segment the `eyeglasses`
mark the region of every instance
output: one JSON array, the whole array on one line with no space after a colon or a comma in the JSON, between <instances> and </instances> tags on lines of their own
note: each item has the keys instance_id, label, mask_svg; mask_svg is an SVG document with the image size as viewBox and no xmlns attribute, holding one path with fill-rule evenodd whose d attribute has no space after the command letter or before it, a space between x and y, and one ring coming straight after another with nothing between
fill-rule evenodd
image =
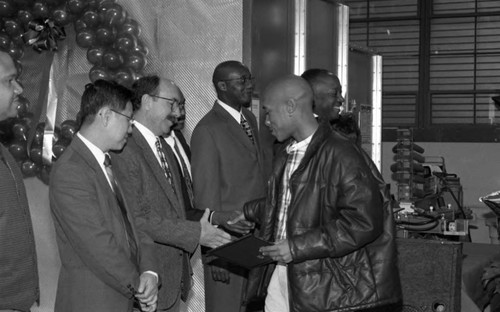
<instances>
[{"instance_id":1,"label":"eyeglasses","mask_svg":"<svg viewBox=\"0 0 500 312\"><path fill-rule=\"evenodd\" d=\"M132 116L129 116L119 112L113 109L109 109L115 113L125 117L129 123L133 124L135 120L134 119Z\"/></svg>"},{"instance_id":2,"label":"eyeglasses","mask_svg":"<svg viewBox=\"0 0 500 312\"><path fill-rule=\"evenodd\" d=\"M246 85L247 82L249 82L252 84L256 83L255 82L255 77L249 76L241 76L241 77L230 79L224 79L219 81L223 81L226 82L231 81L235 81L240 84L245 85Z\"/></svg>"},{"instance_id":3,"label":"eyeglasses","mask_svg":"<svg viewBox=\"0 0 500 312\"><path fill-rule=\"evenodd\" d=\"M149 94L149 96L166 100L170 102L171 102L171 110L173 111L176 104L177 104L178 107L184 106L185 105L185 101L179 102L177 99L173 98L168 98L155 95Z\"/></svg>"}]
</instances>

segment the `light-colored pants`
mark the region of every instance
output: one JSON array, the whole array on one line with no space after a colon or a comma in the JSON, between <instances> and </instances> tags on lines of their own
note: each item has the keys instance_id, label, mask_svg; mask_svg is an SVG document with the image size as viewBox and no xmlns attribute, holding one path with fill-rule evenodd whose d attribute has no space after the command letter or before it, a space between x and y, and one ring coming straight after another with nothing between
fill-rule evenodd
<instances>
[{"instance_id":1,"label":"light-colored pants","mask_svg":"<svg viewBox=\"0 0 500 312\"><path fill-rule=\"evenodd\" d=\"M265 301L265 312L289 312L288 284L287 271L287 267L284 265L277 265L275 269L271 278L270 283L267 290L267 295Z\"/></svg>"}]
</instances>

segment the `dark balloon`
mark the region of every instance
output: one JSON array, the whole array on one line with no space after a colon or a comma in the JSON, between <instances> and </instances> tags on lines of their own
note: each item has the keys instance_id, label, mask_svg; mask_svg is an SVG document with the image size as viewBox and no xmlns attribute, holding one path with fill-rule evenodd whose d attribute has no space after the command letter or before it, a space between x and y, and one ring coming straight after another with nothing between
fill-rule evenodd
<instances>
[{"instance_id":1,"label":"dark balloon","mask_svg":"<svg viewBox=\"0 0 500 312\"><path fill-rule=\"evenodd\" d=\"M23 71L23 67L20 61L19 60L15 60L14 64L16 68L17 72L17 75L20 76L21 76L21 75Z\"/></svg>"},{"instance_id":2,"label":"dark balloon","mask_svg":"<svg viewBox=\"0 0 500 312\"><path fill-rule=\"evenodd\" d=\"M116 51L110 50L104 53L103 58L103 64L107 67L111 69L115 69L119 67L123 64L123 59L122 54Z\"/></svg>"},{"instance_id":3,"label":"dark balloon","mask_svg":"<svg viewBox=\"0 0 500 312\"><path fill-rule=\"evenodd\" d=\"M34 177L36 175L38 167L37 166L32 160L28 159L24 161L23 161L21 166L21 170L24 178Z\"/></svg>"},{"instance_id":4,"label":"dark balloon","mask_svg":"<svg viewBox=\"0 0 500 312\"><path fill-rule=\"evenodd\" d=\"M119 30L119 34L127 34L135 36L133 37L138 37L140 34L140 27L137 21L133 19L126 19L124 23L121 26Z\"/></svg>"},{"instance_id":5,"label":"dark balloon","mask_svg":"<svg viewBox=\"0 0 500 312\"><path fill-rule=\"evenodd\" d=\"M135 80L135 75L132 70L128 69L120 69L114 74L115 80L116 82L122 85L130 88Z\"/></svg>"},{"instance_id":6,"label":"dark balloon","mask_svg":"<svg viewBox=\"0 0 500 312\"><path fill-rule=\"evenodd\" d=\"M57 9L52 12L52 16L54 21L56 25L63 26L64 26L70 23L72 19L72 17L66 10L62 9Z\"/></svg>"},{"instance_id":7,"label":"dark balloon","mask_svg":"<svg viewBox=\"0 0 500 312\"><path fill-rule=\"evenodd\" d=\"M90 63L94 65L101 65L103 61L104 49L101 47L93 47L87 50L87 58Z\"/></svg>"},{"instance_id":8,"label":"dark balloon","mask_svg":"<svg viewBox=\"0 0 500 312\"><path fill-rule=\"evenodd\" d=\"M71 140L76 133L77 132L77 128L78 126L76 121L74 120L65 120L61 125L61 135L62 139L66 139Z\"/></svg>"},{"instance_id":9,"label":"dark balloon","mask_svg":"<svg viewBox=\"0 0 500 312\"><path fill-rule=\"evenodd\" d=\"M112 29L105 27L101 27L96 30L96 39L99 44L104 45L110 45L114 43L115 39L115 35Z\"/></svg>"},{"instance_id":10,"label":"dark balloon","mask_svg":"<svg viewBox=\"0 0 500 312\"><path fill-rule=\"evenodd\" d=\"M5 0L0 0L0 17L6 17L10 16L14 13L14 9L11 3L11 1Z\"/></svg>"},{"instance_id":11,"label":"dark balloon","mask_svg":"<svg viewBox=\"0 0 500 312\"><path fill-rule=\"evenodd\" d=\"M89 28L85 22L81 19L77 19L74 23L74 28L77 34L83 31L87 30L87 28Z\"/></svg>"},{"instance_id":12,"label":"dark balloon","mask_svg":"<svg viewBox=\"0 0 500 312\"><path fill-rule=\"evenodd\" d=\"M70 140L65 138L60 138L53 146L52 151L56 159L59 158L70 143L71 142Z\"/></svg>"},{"instance_id":13,"label":"dark balloon","mask_svg":"<svg viewBox=\"0 0 500 312\"><path fill-rule=\"evenodd\" d=\"M32 144L32 148L34 146L40 146L43 144L44 128L45 124L43 123L39 123L36 128L35 133Z\"/></svg>"},{"instance_id":14,"label":"dark balloon","mask_svg":"<svg viewBox=\"0 0 500 312\"><path fill-rule=\"evenodd\" d=\"M12 19L8 19L4 21L4 25L5 31L9 36L13 37L17 36L23 32L23 31L22 27L18 21Z\"/></svg>"},{"instance_id":15,"label":"dark balloon","mask_svg":"<svg viewBox=\"0 0 500 312\"><path fill-rule=\"evenodd\" d=\"M118 4L113 4L108 7L103 13L103 22L108 25L112 26L117 27L121 26L125 21L126 16L124 11L122 7Z\"/></svg>"},{"instance_id":16,"label":"dark balloon","mask_svg":"<svg viewBox=\"0 0 500 312\"><path fill-rule=\"evenodd\" d=\"M47 4L46 3L37 1L38 2L35 2L31 11L32 11L34 18L46 18L49 16L50 12L50 10Z\"/></svg>"},{"instance_id":17,"label":"dark balloon","mask_svg":"<svg viewBox=\"0 0 500 312\"><path fill-rule=\"evenodd\" d=\"M11 42L10 36L4 32L0 32L0 50L7 51L9 50Z\"/></svg>"},{"instance_id":18,"label":"dark balloon","mask_svg":"<svg viewBox=\"0 0 500 312\"><path fill-rule=\"evenodd\" d=\"M78 32L76 36L76 41L79 46L83 48L88 48L94 45L95 41L95 33L89 29L85 29L85 30Z\"/></svg>"},{"instance_id":19,"label":"dark balloon","mask_svg":"<svg viewBox=\"0 0 500 312\"><path fill-rule=\"evenodd\" d=\"M34 163L38 165L42 165L43 161L42 150L42 144L32 144L32 146L30 150L30 158Z\"/></svg>"},{"instance_id":20,"label":"dark balloon","mask_svg":"<svg viewBox=\"0 0 500 312\"><path fill-rule=\"evenodd\" d=\"M87 3L85 0L68 0L67 4L67 8L69 12L75 15L79 15L84 11L88 4Z\"/></svg>"},{"instance_id":21,"label":"dark balloon","mask_svg":"<svg viewBox=\"0 0 500 312\"><path fill-rule=\"evenodd\" d=\"M117 38L115 44L116 49L122 53L127 54L133 51L136 46L136 39L133 35L127 34L121 34L117 36Z\"/></svg>"},{"instance_id":22,"label":"dark balloon","mask_svg":"<svg viewBox=\"0 0 500 312\"><path fill-rule=\"evenodd\" d=\"M138 41L134 49L133 50L134 52L138 52L143 54L144 55L148 55L149 51L148 49L142 42Z\"/></svg>"},{"instance_id":23,"label":"dark balloon","mask_svg":"<svg viewBox=\"0 0 500 312\"><path fill-rule=\"evenodd\" d=\"M29 129L28 125L23 122L18 122L17 124L16 122L12 128L12 131L14 135L15 138L20 141L26 141L28 135Z\"/></svg>"},{"instance_id":24,"label":"dark balloon","mask_svg":"<svg viewBox=\"0 0 500 312\"><path fill-rule=\"evenodd\" d=\"M88 5L88 9L91 10L97 10L99 5L98 0L87 0Z\"/></svg>"},{"instance_id":25,"label":"dark balloon","mask_svg":"<svg viewBox=\"0 0 500 312\"><path fill-rule=\"evenodd\" d=\"M29 100L21 95L19 96L18 96L16 100L17 108L18 115L21 117L25 117L29 111L30 105L30 104Z\"/></svg>"},{"instance_id":26,"label":"dark balloon","mask_svg":"<svg viewBox=\"0 0 500 312\"><path fill-rule=\"evenodd\" d=\"M86 27L95 28L100 24L100 18L98 13L94 11L87 11L82 15L81 20L88 26Z\"/></svg>"},{"instance_id":27,"label":"dark balloon","mask_svg":"<svg viewBox=\"0 0 500 312\"><path fill-rule=\"evenodd\" d=\"M44 0L47 5L52 6L57 6L65 2L65 0Z\"/></svg>"},{"instance_id":28,"label":"dark balloon","mask_svg":"<svg viewBox=\"0 0 500 312\"><path fill-rule=\"evenodd\" d=\"M135 71L136 72L142 71L145 67L146 63L145 55L139 52L131 52L126 56L124 66L129 68Z\"/></svg>"},{"instance_id":29,"label":"dark balloon","mask_svg":"<svg viewBox=\"0 0 500 312\"><path fill-rule=\"evenodd\" d=\"M9 150L10 152L16 160L21 161L25 160L27 157L27 142L24 140L16 140L9 145Z\"/></svg>"},{"instance_id":30,"label":"dark balloon","mask_svg":"<svg viewBox=\"0 0 500 312\"><path fill-rule=\"evenodd\" d=\"M19 10L17 14L17 19L23 26L27 26L30 21L33 20L33 15L30 11L26 10Z\"/></svg>"},{"instance_id":31,"label":"dark balloon","mask_svg":"<svg viewBox=\"0 0 500 312\"><path fill-rule=\"evenodd\" d=\"M103 67L99 66L93 66L89 72L89 77L92 83L100 79L108 80L110 79L110 75L107 70Z\"/></svg>"},{"instance_id":32,"label":"dark balloon","mask_svg":"<svg viewBox=\"0 0 500 312\"><path fill-rule=\"evenodd\" d=\"M24 50L23 46L18 45L13 42L11 42L8 52L11 56L13 59L17 60L21 59L24 54Z\"/></svg>"}]
</instances>

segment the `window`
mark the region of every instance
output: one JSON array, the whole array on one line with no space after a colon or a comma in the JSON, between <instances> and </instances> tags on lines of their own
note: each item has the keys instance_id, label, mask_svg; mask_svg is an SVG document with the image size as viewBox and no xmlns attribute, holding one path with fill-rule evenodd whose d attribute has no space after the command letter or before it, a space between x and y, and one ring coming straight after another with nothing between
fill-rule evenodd
<instances>
[{"instance_id":1,"label":"window","mask_svg":"<svg viewBox=\"0 0 500 312\"><path fill-rule=\"evenodd\" d=\"M413 127L416 139L423 141L494 141L499 132L495 130L500 120L500 112L490 97L500 95L500 1L494 0L349 0L344 1L350 8L350 43L356 46L371 48L383 55L383 139L386 141L395 139L395 128L400 127Z\"/></svg>"}]
</instances>

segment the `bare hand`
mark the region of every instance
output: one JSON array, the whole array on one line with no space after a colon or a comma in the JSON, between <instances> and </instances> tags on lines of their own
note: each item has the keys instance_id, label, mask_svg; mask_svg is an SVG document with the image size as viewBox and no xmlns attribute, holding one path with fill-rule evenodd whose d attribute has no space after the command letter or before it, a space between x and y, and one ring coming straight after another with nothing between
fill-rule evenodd
<instances>
[{"instance_id":1,"label":"bare hand","mask_svg":"<svg viewBox=\"0 0 500 312\"><path fill-rule=\"evenodd\" d=\"M228 270L224 268L217 266L211 265L210 267L211 269L212 277L214 281L218 281L224 283L229 284L230 280L230 275Z\"/></svg>"},{"instance_id":2,"label":"bare hand","mask_svg":"<svg viewBox=\"0 0 500 312\"><path fill-rule=\"evenodd\" d=\"M205 212L200 221L201 227L200 244L207 247L214 248L225 244L231 242L231 236L227 233L215 227L208 222L208 218L211 211L206 207Z\"/></svg>"},{"instance_id":3,"label":"bare hand","mask_svg":"<svg viewBox=\"0 0 500 312\"><path fill-rule=\"evenodd\" d=\"M261 247L259 251L265 256L268 256L279 263L285 263L283 264L289 263L293 260L288 242L289 241L285 239L277 242L274 245Z\"/></svg>"},{"instance_id":4,"label":"bare hand","mask_svg":"<svg viewBox=\"0 0 500 312\"><path fill-rule=\"evenodd\" d=\"M135 296L139 301L142 311L148 312L152 312L156 310L157 305L158 293L158 279L155 275L148 272L145 272L141 274L138 288L137 293Z\"/></svg>"},{"instance_id":5,"label":"bare hand","mask_svg":"<svg viewBox=\"0 0 500 312\"><path fill-rule=\"evenodd\" d=\"M242 234L247 234L255 228L255 223L246 220L242 211L233 211L227 212L221 211L217 211L213 213L212 220L214 223L219 225L230 231ZM237 219L239 221L232 222ZM239 219L243 216L242 220Z\"/></svg>"}]
</instances>

